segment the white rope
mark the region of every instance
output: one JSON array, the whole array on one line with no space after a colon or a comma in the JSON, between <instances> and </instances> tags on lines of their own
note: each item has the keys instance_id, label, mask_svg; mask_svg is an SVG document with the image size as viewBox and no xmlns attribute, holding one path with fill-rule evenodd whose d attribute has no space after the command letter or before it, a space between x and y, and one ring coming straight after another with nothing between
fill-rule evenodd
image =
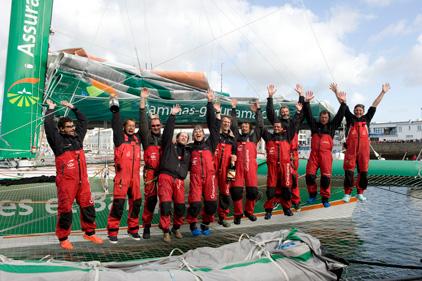
<instances>
[{"instance_id":1,"label":"white rope","mask_svg":"<svg viewBox=\"0 0 422 281\"><path fill-rule=\"evenodd\" d=\"M51 255L48 255L44 256L44 257L40 259L40 261L44 261L48 263L54 260L54 259Z\"/></svg>"},{"instance_id":2,"label":"white rope","mask_svg":"<svg viewBox=\"0 0 422 281\"><path fill-rule=\"evenodd\" d=\"M90 261L90 262L83 263L91 268L94 272L94 281L99 281L100 279L99 273L100 271L101 263L98 261Z\"/></svg>"},{"instance_id":3,"label":"white rope","mask_svg":"<svg viewBox=\"0 0 422 281\"><path fill-rule=\"evenodd\" d=\"M248 240L254 244L255 244L255 246L259 248L259 250L256 255L260 259L262 255L262 252L280 271L283 275L286 280L290 280L285 270L275 261L271 255L271 254L265 247L266 244L272 242L276 241L279 243L281 243L282 238L281 238L266 240L259 242L249 237L249 235L245 233L243 233L239 238L239 242L241 241L244 236L246 236ZM246 260L252 259L253 257L253 252L256 251L256 248L252 248L249 252L245 259Z\"/></svg>"},{"instance_id":4,"label":"white rope","mask_svg":"<svg viewBox=\"0 0 422 281\"><path fill-rule=\"evenodd\" d=\"M170 253L168 257L169 259L172 256L175 251L177 251L181 253L182 255L178 257L181 261L184 266L185 267L186 267L191 274L194 275L196 281L202 281L203 279L198 275L184 258L183 256L184 252L179 248L174 248Z\"/></svg>"}]
</instances>

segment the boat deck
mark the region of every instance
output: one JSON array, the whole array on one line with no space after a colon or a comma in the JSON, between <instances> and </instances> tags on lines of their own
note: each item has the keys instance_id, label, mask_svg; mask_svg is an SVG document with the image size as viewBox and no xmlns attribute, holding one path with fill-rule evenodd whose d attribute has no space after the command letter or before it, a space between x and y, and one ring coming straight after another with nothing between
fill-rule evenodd
<instances>
[{"instance_id":1,"label":"boat deck","mask_svg":"<svg viewBox=\"0 0 422 281\"><path fill-rule=\"evenodd\" d=\"M102 262L120 262L167 256L173 249L178 248L184 252L200 247L218 247L238 240L241 234L245 233L250 236L265 231L274 231L294 227L299 227L309 221L337 218L350 218L356 204L355 200L351 203L345 204L334 202L334 206L328 209L324 208L312 209L313 205L305 208L291 217L284 216L280 210L276 210L271 220L265 220L261 214L256 222L251 222L246 218L242 219L241 225L232 225L228 229L216 224L211 224L212 234L207 236L192 237L187 225L182 226L183 239L172 238L171 243L162 242L162 233L156 226L152 227L151 239L136 241L128 237L124 228L119 232L119 244L108 243L105 230L98 230L98 235L104 239L104 245L95 245L82 239L82 232L73 232L70 238L74 245L74 250L68 251L61 249L54 234L8 236L0 238L1 243L0 254L9 258L29 260L52 259L72 261L76 262L96 260Z\"/></svg>"}]
</instances>

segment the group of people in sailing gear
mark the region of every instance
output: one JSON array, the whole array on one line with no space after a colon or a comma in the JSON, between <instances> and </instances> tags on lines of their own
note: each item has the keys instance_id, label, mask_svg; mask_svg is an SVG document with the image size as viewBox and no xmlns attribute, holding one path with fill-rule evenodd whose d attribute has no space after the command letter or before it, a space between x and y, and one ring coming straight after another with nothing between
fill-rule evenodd
<instances>
[{"instance_id":1,"label":"group of people in sailing gear","mask_svg":"<svg viewBox=\"0 0 422 281\"><path fill-rule=\"evenodd\" d=\"M231 200L233 205L233 223L239 225L243 216L255 222L254 207L259 197L257 171L257 146L262 138L265 142L268 169L265 208L265 219L271 219L274 204L281 204L285 216L293 216L292 207L297 210L301 207L298 180L298 132L305 118L312 133L311 151L306 168L306 183L309 194L308 203L315 203L317 199L317 170L320 169L320 193L323 206L329 207L331 180L333 137L345 116L348 131L344 164L345 175L344 186L345 194L343 201L349 202L353 185L357 187L359 200L365 200L363 193L366 188L369 157L369 144L368 127L377 106L390 88L389 84L384 84L380 94L365 115L363 105L357 104L352 114L346 104L346 94L338 90L337 84L332 83L329 88L335 93L341 107L332 119L329 111L320 111L319 120L313 119L310 103L314 96L311 90L306 92L297 84L295 90L299 95L295 116L291 117L287 106L281 106L278 116L274 109L273 96L277 91L274 85L269 85L266 111L268 120L273 126L271 131L265 128L259 102L254 100L250 108L255 114L255 126L247 122L240 123L240 131L237 116L237 100L231 99L231 116L221 116L221 104L213 103L214 93L209 89L207 93L206 120L209 131L208 138L200 125L195 126L192 134L193 142L189 143L189 134L180 131L173 142L177 114L182 111L178 104L172 108L165 127L161 134L162 125L158 116L148 117L146 103L149 93L147 88L142 89L140 94L139 131L136 130L136 121L130 118L122 122L118 105L111 107L114 150L115 173L112 203L107 223L108 239L110 243L118 243L119 225L124 212L126 198L128 199L127 230L129 237L139 241L139 218L142 205L141 184L141 151L143 151L144 204L142 218L144 239L150 239L150 228L155 207L159 201L160 215L159 226L163 233L163 240L170 243L172 234L179 239L183 237L180 228L186 217L192 236L209 235L211 231L209 227L218 213L218 224L227 227L231 226L227 219ZM56 157L58 210L56 233L62 248L70 250L74 248L69 238L72 222L72 205L75 199L80 207L80 220L85 239L97 244L103 244L102 239L95 235L95 210L88 181L86 161L83 149L83 140L87 130L87 119L73 104L62 100L62 105L72 110L77 118L76 124L68 117L60 118L56 127L53 117L56 104L47 99L48 109L45 114L45 130L48 141ZM185 205L185 179L190 174L187 211ZM354 176L355 166L359 172L355 185ZM198 229L198 215L203 218ZM244 190L247 198L243 207Z\"/></svg>"}]
</instances>

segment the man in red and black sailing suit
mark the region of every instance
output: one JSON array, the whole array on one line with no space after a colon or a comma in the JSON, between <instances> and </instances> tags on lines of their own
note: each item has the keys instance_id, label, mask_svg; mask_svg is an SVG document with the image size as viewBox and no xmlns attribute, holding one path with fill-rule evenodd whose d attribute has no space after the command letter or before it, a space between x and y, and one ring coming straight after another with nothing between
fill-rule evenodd
<instances>
[{"instance_id":1,"label":"man in red and black sailing suit","mask_svg":"<svg viewBox=\"0 0 422 281\"><path fill-rule=\"evenodd\" d=\"M188 198L189 206L187 212L187 222L189 223L191 232L193 236L197 236L201 234L206 235L210 234L209 224L214 221L214 215L217 210L217 202L216 179L214 161L214 153L218 143L221 120L216 118L216 113L212 101L214 98L214 94L212 90L208 90L207 95L208 99L206 117L207 124L210 134L206 140L203 128L199 125L195 126L192 134L194 143L188 144L191 152L190 171L190 181ZM201 205L202 197L204 202L202 213L202 222L200 226L201 230L197 229L198 216L201 210ZM218 113L221 108L216 104Z\"/></svg>"},{"instance_id":2,"label":"man in red and black sailing suit","mask_svg":"<svg viewBox=\"0 0 422 281\"><path fill-rule=\"evenodd\" d=\"M176 105L172 109L163 132L161 142L162 148L162 152L160 160L160 164L158 182L158 194L160 206L160 219L159 226L163 232L163 240L166 242L171 242L170 231L170 218L172 202L174 206L173 219L173 227L171 230L177 239L183 237L180 231L180 227L183 223L185 210L184 180L188 173L191 155L189 147L186 146L189 138L187 133L181 132L176 135L176 143L172 142L176 118L176 116L181 110L180 106Z\"/></svg>"},{"instance_id":3,"label":"man in red and black sailing suit","mask_svg":"<svg viewBox=\"0 0 422 281\"><path fill-rule=\"evenodd\" d=\"M53 115L56 104L50 100L46 100L49 107L45 114L45 119L44 126L47 140L55 155L56 173L56 182L58 202L58 218L56 228L56 235L60 241L60 245L63 249L72 250L73 246L67 237L70 235L72 223L72 206L75 199L80 208L80 219L81 227L84 232L83 238L97 244L102 244L103 240L95 235L96 224L95 223L95 210L88 179L86 160L83 148L83 141L87 131L87 121L84 115L75 107L67 101L61 101L62 105L72 110L76 116L78 121L75 126L72 119L65 117L60 118L58 124L58 131L55 124Z\"/></svg>"},{"instance_id":4,"label":"man in red and black sailing suit","mask_svg":"<svg viewBox=\"0 0 422 281\"><path fill-rule=\"evenodd\" d=\"M263 130L263 134L262 136L266 145L268 174L267 177L267 189L266 191L267 199L264 205L266 213L264 218L268 220L272 215L272 211L274 207L274 203L278 201L282 205L283 211L286 216L291 216L294 214L291 210L291 187L292 183L291 170L291 143L295 136L296 132L302 121L302 113L301 115L302 104L298 103L296 104L297 113L294 118L294 122L289 122L287 127L283 127L282 122L278 119L274 120L273 129L273 133L271 133L266 129Z\"/></svg>"},{"instance_id":5,"label":"man in red and black sailing suit","mask_svg":"<svg viewBox=\"0 0 422 281\"><path fill-rule=\"evenodd\" d=\"M140 113L143 118L140 119L140 132L141 140L144 152L144 168L143 172L144 184L144 207L142 217L143 226L144 228L142 237L145 239L150 239L150 229L155 207L157 203L157 194L158 176L161 151L161 128L162 126L158 115L153 116L150 121L150 127L149 124L147 115L146 102L149 95L148 89L143 88L141 92Z\"/></svg>"},{"instance_id":6,"label":"man in red and black sailing suit","mask_svg":"<svg viewBox=\"0 0 422 281\"><path fill-rule=\"evenodd\" d=\"M221 125L219 141L217 147L215 151L214 162L216 169L217 182L219 190L218 219L219 224L225 227L230 227L230 223L226 221L227 215L229 214L230 198L230 188L232 179L227 176L229 171L230 165L235 167L236 159L236 142L235 137L233 133L230 128L231 126L231 117L227 116L223 116L221 121ZM216 113L219 114L218 110Z\"/></svg>"},{"instance_id":7,"label":"man in red and black sailing suit","mask_svg":"<svg viewBox=\"0 0 422 281\"><path fill-rule=\"evenodd\" d=\"M377 107L381 101L385 93L389 91L390 87L388 83L382 84L382 90L371 106L366 114L364 114L364 105L358 103L354 108L354 114L351 113L347 106L345 112L347 137L346 142L346 150L343 167L345 171L344 188L345 195L343 201L348 202L350 201L352 189L355 184L354 177L354 171L356 166L358 172L358 176L356 181L357 193L358 193L357 198L361 201L365 201L366 199L363 194L368 184L368 171L370 152L369 125L375 113ZM339 93L336 84L332 84L331 88L335 94Z\"/></svg>"},{"instance_id":8,"label":"man in red and black sailing suit","mask_svg":"<svg viewBox=\"0 0 422 281\"><path fill-rule=\"evenodd\" d=\"M331 194L332 157L333 139L336 131L340 126L344 116L346 108L346 94L342 92L336 94L340 103L340 107L337 113L330 122L330 113L326 110L321 111L319 115L319 121L317 121L313 118L309 102L314 98L313 93L309 90L306 94L304 106L304 113L311 130L311 150L306 169L306 182L309 195L308 204L312 204L316 203L317 191L316 174L318 169L320 169L321 178L320 179L320 189L321 201L324 207L330 207L329 199ZM303 88L298 84L297 88L302 96L304 93Z\"/></svg>"},{"instance_id":9,"label":"man in red and black sailing suit","mask_svg":"<svg viewBox=\"0 0 422 281\"><path fill-rule=\"evenodd\" d=\"M114 150L115 173L113 195L113 203L108 218L107 226L109 242L114 244L118 242L118 234L120 222L123 214L126 197L128 197L128 201L129 209L127 218L128 232L129 237L135 240L140 240L139 232L139 215L142 202L140 187L140 165L141 141L139 131L136 134L136 122L132 119L126 119L122 125L119 108L116 106L114 110L111 107L112 113L112 122ZM140 115L140 119L145 116Z\"/></svg>"},{"instance_id":10,"label":"man in red and black sailing suit","mask_svg":"<svg viewBox=\"0 0 422 281\"><path fill-rule=\"evenodd\" d=\"M236 175L234 180L230 189L234 210L234 224L240 224L243 213L243 189L246 188L246 198L244 214L250 221L256 221L257 219L254 213L254 209L256 201L258 198L258 185L257 172L258 168L257 163L257 145L261 138L264 125L263 122L262 115L258 100L251 105L251 110L255 113L256 125L252 131L252 124L245 122L241 124L241 133L239 133L236 109L237 101L233 99L231 112L232 120L232 126L231 128L236 138L237 146L236 159Z\"/></svg>"},{"instance_id":11,"label":"man in red and black sailing suit","mask_svg":"<svg viewBox=\"0 0 422 281\"><path fill-rule=\"evenodd\" d=\"M291 170L291 200L294 210L300 210L300 191L298 183L299 179L298 171L299 167L298 142L298 133L300 126L303 121L303 114L301 114L300 124L294 134L293 138L290 142L290 154L291 160L290 164ZM275 120L277 120L277 117L275 113L273 101L273 96L277 90L273 84L270 84L267 88L268 93L266 113L267 113L267 118L273 126ZM283 128L287 128L290 127L290 123L296 123L290 116L289 109L287 105L281 105L278 118L282 123ZM303 104L304 98L299 95L299 103Z\"/></svg>"}]
</instances>

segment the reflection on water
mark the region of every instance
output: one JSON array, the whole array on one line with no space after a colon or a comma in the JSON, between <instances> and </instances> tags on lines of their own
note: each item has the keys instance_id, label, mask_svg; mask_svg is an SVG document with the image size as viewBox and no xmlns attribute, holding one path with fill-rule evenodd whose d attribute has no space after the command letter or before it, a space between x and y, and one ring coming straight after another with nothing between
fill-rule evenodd
<instances>
[{"instance_id":1,"label":"reflection on water","mask_svg":"<svg viewBox=\"0 0 422 281\"><path fill-rule=\"evenodd\" d=\"M422 252L422 190L416 191L411 191L407 188L395 187L391 188L392 192L375 187L370 187L366 193L368 201L364 203L359 203L351 219L314 222L297 225L301 230L319 238L328 251L344 258L349 259L421 266ZM351 265L344 276L344 280L375 280L402 278L412 276L422 276L422 270L409 270L381 267L377 266Z\"/></svg>"}]
</instances>

